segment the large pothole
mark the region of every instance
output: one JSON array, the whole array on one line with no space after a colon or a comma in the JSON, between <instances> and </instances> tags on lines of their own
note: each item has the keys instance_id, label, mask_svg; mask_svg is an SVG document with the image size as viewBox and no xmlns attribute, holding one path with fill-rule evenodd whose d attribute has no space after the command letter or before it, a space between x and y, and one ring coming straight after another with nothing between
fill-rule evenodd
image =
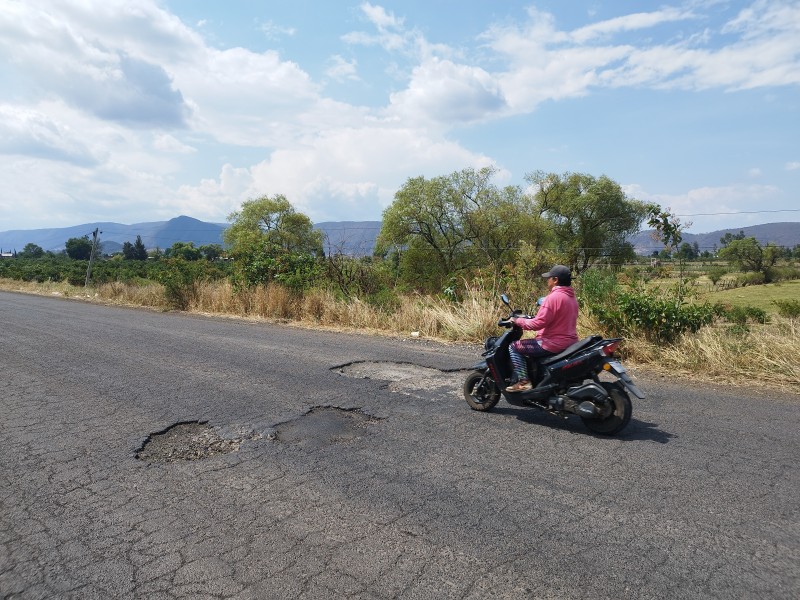
<instances>
[{"instance_id":1,"label":"large pothole","mask_svg":"<svg viewBox=\"0 0 800 600\"><path fill-rule=\"evenodd\" d=\"M410 392L417 390L459 390L467 371L461 370L446 371L405 363L363 361L352 363L335 368L336 371L345 376L356 378L381 380L389 382L388 386L391 391Z\"/></svg>"},{"instance_id":2,"label":"large pothole","mask_svg":"<svg viewBox=\"0 0 800 600\"><path fill-rule=\"evenodd\" d=\"M320 406L313 408L302 416L280 424L275 427L274 439L280 442L293 445L308 450L315 450L335 444L347 444L364 435L366 428L383 420L356 409L348 409L326 406Z\"/></svg>"},{"instance_id":3,"label":"large pothole","mask_svg":"<svg viewBox=\"0 0 800 600\"><path fill-rule=\"evenodd\" d=\"M231 437L223 437L217 429L209 425L207 421L194 421L177 423L162 431L150 435L136 453L136 458L149 463L164 463L205 459L216 455L237 452L243 441L257 439L262 436L253 432L246 432L241 430Z\"/></svg>"}]
</instances>

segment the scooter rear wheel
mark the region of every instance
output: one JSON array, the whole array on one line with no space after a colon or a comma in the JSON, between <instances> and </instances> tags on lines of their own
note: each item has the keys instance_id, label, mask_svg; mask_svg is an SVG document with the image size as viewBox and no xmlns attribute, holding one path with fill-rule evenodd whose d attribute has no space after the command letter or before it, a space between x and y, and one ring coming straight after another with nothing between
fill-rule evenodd
<instances>
[{"instance_id":1,"label":"scooter rear wheel","mask_svg":"<svg viewBox=\"0 0 800 600\"><path fill-rule=\"evenodd\" d=\"M608 393L612 411L608 416L602 419L581 417L584 424L592 432L604 435L614 435L618 433L627 426L630 421L632 414L632 403L625 389L617 382L603 382L602 385Z\"/></svg>"},{"instance_id":2,"label":"scooter rear wheel","mask_svg":"<svg viewBox=\"0 0 800 600\"><path fill-rule=\"evenodd\" d=\"M472 409L478 411L489 411L497 404L500 398L500 391L494 381L488 374L481 371L474 371L468 375L463 385L463 392L465 400Z\"/></svg>"}]
</instances>

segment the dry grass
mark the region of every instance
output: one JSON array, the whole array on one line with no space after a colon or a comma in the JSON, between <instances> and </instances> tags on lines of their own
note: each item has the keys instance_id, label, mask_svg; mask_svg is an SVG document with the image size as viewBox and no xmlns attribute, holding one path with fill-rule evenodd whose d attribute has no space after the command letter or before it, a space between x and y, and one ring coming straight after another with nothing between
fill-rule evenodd
<instances>
[{"instance_id":1,"label":"dry grass","mask_svg":"<svg viewBox=\"0 0 800 600\"><path fill-rule=\"evenodd\" d=\"M194 312L236 316L294 323L303 326L365 331L390 335L409 336L413 331L426 338L449 342L481 343L486 336L498 334L497 320L507 312L497 298L478 288L468 289L463 301L456 303L444 299L417 295L404 296L393 310L378 308L360 300L343 300L324 290L314 290L302 295L294 294L279 285L270 285L248 290L236 290L226 281L199 284L188 310ZM800 380L800 323L774 316L768 325L752 325L750 333L733 334L727 326L706 327L696 334L685 336L674 346L658 346L641 339L626 339L623 349L624 358L634 364L665 373L678 373L704 380L736 384L755 382L794 392ZM30 283L0 279L0 289L77 298L108 303L169 309L162 286L155 284L140 286L118 283L106 284L90 291L64 283ZM579 334L587 335L601 330L598 323L582 314L579 323Z\"/></svg>"}]
</instances>

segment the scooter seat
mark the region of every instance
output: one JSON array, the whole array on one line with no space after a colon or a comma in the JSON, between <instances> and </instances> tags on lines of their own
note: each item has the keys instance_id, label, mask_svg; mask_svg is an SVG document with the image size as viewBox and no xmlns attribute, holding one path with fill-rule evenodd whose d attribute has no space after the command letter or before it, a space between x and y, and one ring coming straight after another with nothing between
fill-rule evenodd
<instances>
[{"instance_id":1,"label":"scooter seat","mask_svg":"<svg viewBox=\"0 0 800 600\"><path fill-rule=\"evenodd\" d=\"M541 360L541 364L548 365L559 361L574 353L594 344L603 339L602 336L596 335L591 335L573 344L558 354L550 356Z\"/></svg>"}]
</instances>

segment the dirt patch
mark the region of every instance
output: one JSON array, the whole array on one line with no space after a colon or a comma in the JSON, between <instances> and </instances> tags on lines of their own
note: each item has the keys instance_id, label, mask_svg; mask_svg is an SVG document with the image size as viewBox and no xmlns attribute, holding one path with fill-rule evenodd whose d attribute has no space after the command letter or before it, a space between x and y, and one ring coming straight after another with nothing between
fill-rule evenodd
<instances>
[{"instance_id":1,"label":"dirt patch","mask_svg":"<svg viewBox=\"0 0 800 600\"><path fill-rule=\"evenodd\" d=\"M177 423L162 431L150 435L136 454L137 459L150 463L164 463L180 461L202 460L216 455L237 452L244 440L260 438L257 433L240 431L236 437L223 437L216 428L203 421Z\"/></svg>"}]
</instances>

